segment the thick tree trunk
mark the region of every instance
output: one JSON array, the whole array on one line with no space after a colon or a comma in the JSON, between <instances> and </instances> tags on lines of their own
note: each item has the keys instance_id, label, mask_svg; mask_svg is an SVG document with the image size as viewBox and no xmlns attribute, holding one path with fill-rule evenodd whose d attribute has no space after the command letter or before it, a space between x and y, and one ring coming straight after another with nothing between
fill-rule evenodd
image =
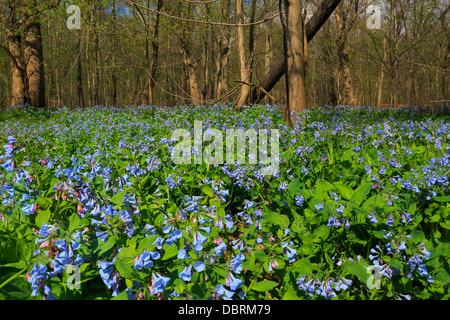
<instances>
[{"instance_id":1,"label":"thick tree trunk","mask_svg":"<svg viewBox=\"0 0 450 320\"><path fill-rule=\"evenodd\" d=\"M302 17L302 7L301 0L285 0L286 15L287 21L286 25L287 45L287 78L289 83L288 92L288 109L290 114L289 118L292 126L297 122L297 117L301 115L306 108L306 101L305 80L306 74L305 63L306 59L305 52L305 46L304 25Z\"/></svg>"},{"instance_id":2,"label":"thick tree trunk","mask_svg":"<svg viewBox=\"0 0 450 320\"><path fill-rule=\"evenodd\" d=\"M28 80L28 94L29 104L36 107L45 107L45 90L44 67L41 31L41 27L39 22L31 22L26 29L26 36L24 44L24 53L26 64L26 72ZM34 18L29 19L33 20Z\"/></svg>"},{"instance_id":3,"label":"thick tree trunk","mask_svg":"<svg viewBox=\"0 0 450 320\"><path fill-rule=\"evenodd\" d=\"M243 82L248 83L250 75L250 70L246 58L245 50L244 27L242 26L237 26L237 48L239 60L240 77L240 81ZM243 106L246 102L250 94L251 89L250 85L242 84L241 85L240 93L235 106L239 107ZM236 4L237 24L244 24L243 0L236 0Z\"/></svg>"},{"instance_id":4,"label":"thick tree trunk","mask_svg":"<svg viewBox=\"0 0 450 320\"><path fill-rule=\"evenodd\" d=\"M7 29L7 35L9 50L11 61L11 98L10 105L24 105L26 101L26 80L25 69L23 65L23 58L21 42L21 36L13 33L15 31Z\"/></svg>"},{"instance_id":5,"label":"thick tree trunk","mask_svg":"<svg viewBox=\"0 0 450 320\"><path fill-rule=\"evenodd\" d=\"M264 77L253 91L249 103L259 103L265 97L265 93L258 87L262 87L265 91L269 92L282 77L286 70L286 66L284 56L274 62L268 73ZM306 24L305 29L306 37L308 42L312 40L315 35L333 12L341 0L324 0L318 9Z\"/></svg>"},{"instance_id":6,"label":"thick tree trunk","mask_svg":"<svg viewBox=\"0 0 450 320\"><path fill-rule=\"evenodd\" d=\"M189 51L184 40L180 38L180 44L179 49L182 56L185 67L188 75L188 79L190 91L190 95L193 103L196 104L200 104L202 100L199 88L197 73L197 63L191 60Z\"/></svg>"}]
</instances>

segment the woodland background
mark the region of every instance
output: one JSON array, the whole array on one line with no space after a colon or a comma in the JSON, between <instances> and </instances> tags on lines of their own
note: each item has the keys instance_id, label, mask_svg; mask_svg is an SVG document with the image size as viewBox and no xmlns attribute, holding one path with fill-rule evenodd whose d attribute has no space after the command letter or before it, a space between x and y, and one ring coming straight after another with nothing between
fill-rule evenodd
<instances>
[{"instance_id":1,"label":"woodland background","mask_svg":"<svg viewBox=\"0 0 450 320\"><path fill-rule=\"evenodd\" d=\"M0 5L0 106L26 103L29 98L24 87L23 98L15 99L14 72L24 72L26 58L33 55L24 46L33 36L41 39L34 49L41 53L43 62L38 67L44 76L39 90L44 93L40 104L49 108L68 107L147 105L169 106L197 103L235 102L239 94L241 65L237 48L238 31L243 29L245 42L245 59L249 74L246 82L256 86L283 55L283 26L279 16L284 10L276 0L242 1L243 17L239 15L239 1L225 0L129 0L75 1L1 0ZM449 104L450 32L448 25L449 0L401 0L397 1L343 0L308 45L306 69L306 100L309 107L328 105L378 105L382 104L430 106ZM283 76L260 103L285 103L286 96L285 80ZM72 30L67 27L68 5L78 5L81 10L81 28ZM381 29L369 29L367 23L370 14L367 9L369 5L378 5L381 9ZM303 1L303 18L306 23L320 5L320 1Z\"/></svg>"}]
</instances>

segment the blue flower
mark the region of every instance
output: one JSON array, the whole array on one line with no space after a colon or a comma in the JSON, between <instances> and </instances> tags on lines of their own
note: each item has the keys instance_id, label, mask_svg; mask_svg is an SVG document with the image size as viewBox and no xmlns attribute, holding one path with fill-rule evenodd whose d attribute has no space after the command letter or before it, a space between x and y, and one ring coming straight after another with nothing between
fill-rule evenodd
<instances>
[{"instance_id":1,"label":"blue flower","mask_svg":"<svg viewBox=\"0 0 450 320\"><path fill-rule=\"evenodd\" d=\"M156 294L163 292L169 283L170 282L170 278L168 277L164 277L159 274L153 274L153 281L154 291L151 293Z\"/></svg>"},{"instance_id":2,"label":"blue flower","mask_svg":"<svg viewBox=\"0 0 450 320\"><path fill-rule=\"evenodd\" d=\"M373 213L369 213L368 217L372 219L369 221L373 224L379 223L378 222L378 221L375 214Z\"/></svg>"},{"instance_id":3,"label":"blue flower","mask_svg":"<svg viewBox=\"0 0 450 320\"><path fill-rule=\"evenodd\" d=\"M278 189L278 191L282 191L286 189L288 185L286 182L282 182Z\"/></svg>"},{"instance_id":4,"label":"blue flower","mask_svg":"<svg viewBox=\"0 0 450 320\"><path fill-rule=\"evenodd\" d=\"M192 274L191 269L192 269L192 265L188 265L190 266L184 268L182 272L179 274L179 278L180 278L185 281L190 281L191 279Z\"/></svg>"},{"instance_id":5,"label":"blue flower","mask_svg":"<svg viewBox=\"0 0 450 320\"><path fill-rule=\"evenodd\" d=\"M394 219L391 214L386 223L386 225L391 226L393 226Z\"/></svg>"},{"instance_id":6,"label":"blue flower","mask_svg":"<svg viewBox=\"0 0 450 320\"><path fill-rule=\"evenodd\" d=\"M194 269L198 272L201 272L205 270L205 265L204 263L200 261L196 261L194 265Z\"/></svg>"},{"instance_id":7,"label":"blue flower","mask_svg":"<svg viewBox=\"0 0 450 320\"><path fill-rule=\"evenodd\" d=\"M226 282L228 287L229 285L230 289L234 291L240 288L243 284L244 283L243 280L237 278L232 274L230 274L228 278L227 276Z\"/></svg>"},{"instance_id":8,"label":"blue flower","mask_svg":"<svg viewBox=\"0 0 450 320\"><path fill-rule=\"evenodd\" d=\"M319 211L323 210L323 203L318 203L320 204L315 205L315 208Z\"/></svg>"},{"instance_id":9,"label":"blue flower","mask_svg":"<svg viewBox=\"0 0 450 320\"><path fill-rule=\"evenodd\" d=\"M301 196L296 196L295 198L297 207L298 206L302 206L304 202L305 199L304 199L303 195L299 195Z\"/></svg>"}]
</instances>

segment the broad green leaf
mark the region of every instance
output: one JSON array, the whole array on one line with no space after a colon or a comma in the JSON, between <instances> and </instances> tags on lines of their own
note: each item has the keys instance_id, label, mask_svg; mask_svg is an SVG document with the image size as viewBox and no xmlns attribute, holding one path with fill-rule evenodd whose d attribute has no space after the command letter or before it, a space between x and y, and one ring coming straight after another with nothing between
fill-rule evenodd
<instances>
[{"instance_id":1,"label":"broad green leaf","mask_svg":"<svg viewBox=\"0 0 450 320\"><path fill-rule=\"evenodd\" d=\"M119 192L112 197L110 201L111 203L117 206L122 204L124 200L125 196L127 192L126 191L122 191L120 192Z\"/></svg>"},{"instance_id":2,"label":"broad green leaf","mask_svg":"<svg viewBox=\"0 0 450 320\"><path fill-rule=\"evenodd\" d=\"M167 260L177 255L178 253L178 248L175 244L171 245L164 244L163 249L164 253L162 257L162 261Z\"/></svg>"},{"instance_id":3,"label":"broad green leaf","mask_svg":"<svg viewBox=\"0 0 450 320\"><path fill-rule=\"evenodd\" d=\"M77 213L73 213L69 218L69 232L73 232L78 227L80 223L80 219Z\"/></svg>"},{"instance_id":4,"label":"broad green leaf","mask_svg":"<svg viewBox=\"0 0 450 320\"><path fill-rule=\"evenodd\" d=\"M259 291L260 292L264 292L272 290L274 288L279 285L279 283L272 281L268 280L264 280L257 283L256 283L249 288L251 290Z\"/></svg>"},{"instance_id":5,"label":"broad green leaf","mask_svg":"<svg viewBox=\"0 0 450 320\"><path fill-rule=\"evenodd\" d=\"M361 205L361 204L367 197L371 190L372 184L370 183L364 183L355 190L350 200L353 200L357 205Z\"/></svg>"},{"instance_id":6,"label":"broad green leaf","mask_svg":"<svg viewBox=\"0 0 450 320\"><path fill-rule=\"evenodd\" d=\"M51 216L51 213L49 209L45 210L41 210L36 217L35 222L38 227L41 228L43 223L48 223Z\"/></svg>"},{"instance_id":7,"label":"broad green leaf","mask_svg":"<svg viewBox=\"0 0 450 320\"><path fill-rule=\"evenodd\" d=\"M336 183L335 186L341 196L346 199L349 200L351 199L353 192L354 191L343 183Z\"/></svg>"},{"instance_id":8,"label":"broad green leaf","mask_svg":"<svg viewBox=\"0 0 450 320\"><path fill-rule=\"evenodd\" d=\"M210 197L213 197L214 195L213 190L211 186L206 184L203 184L201 187L203 193Z\"/></svg>"}]
</instances>

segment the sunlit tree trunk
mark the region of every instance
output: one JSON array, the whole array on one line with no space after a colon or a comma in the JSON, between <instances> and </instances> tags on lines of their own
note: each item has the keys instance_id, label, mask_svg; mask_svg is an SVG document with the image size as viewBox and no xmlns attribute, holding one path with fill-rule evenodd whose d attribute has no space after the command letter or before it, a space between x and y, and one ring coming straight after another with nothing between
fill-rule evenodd
<instances>
[{"instance_id":1,"label":"sunlit tree trunk","mask_svg":"<svg viewBox=\"0 0 450 320\"><path fill-rule=\"evenodd\" d=\"M26 72L28 80L28 94L29 104L36 107L45 107L45 90L44 67L42 42L41 33L41 26L39 21L36 21L36 17L31 17L29 23L26 28L26 33L24 45L24 53L26 65Z\"/></svg>"},{"instance_id":2,"label":"sunlit tree trunk","mask_svg":"<svg viewBox=\"0 0 450 320\"><path fill-rule=\"evenodd\" d=\"M301 0L285 0L286 17L287 23L286 22L287 68L287 79L289 83L288 90L288 108L290 115L290 121L293 126L297 121L297 116L300 116L306 108L306 93L305 84L306 70L305 65L306 59L305 52L306 54L304 27L302 16L302 7Z\"/></svg>"},{"instance_id":3,"label":"sunlit tree trunk","mask_svg":"<svg viewBox=\"0 0 450 320\"><path fill-rule=\"evenodd\" d=\"M239 95L236 104L237 108L243 106L246 102L250 94L251 87L243 83L248 83L250 76L250 70L247 62L245 50L244 26L237 26L237 48L239 63L240 76L241 86ZM237 24L244 24L243 0L236 0L236 6Z\"/></svg>"}]
</instances>

